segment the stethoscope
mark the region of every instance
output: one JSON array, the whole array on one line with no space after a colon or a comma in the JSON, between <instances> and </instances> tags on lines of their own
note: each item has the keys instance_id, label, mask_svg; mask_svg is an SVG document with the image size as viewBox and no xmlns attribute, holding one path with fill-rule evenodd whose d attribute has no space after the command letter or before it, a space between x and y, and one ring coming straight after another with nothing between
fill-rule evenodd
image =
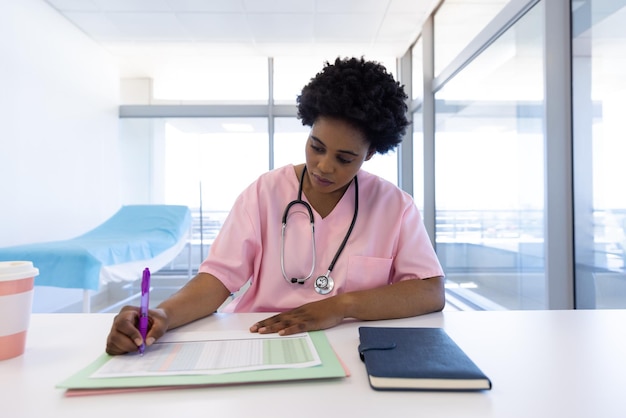
<instances>
[{"instance_id":1,"label":"stethoscope","mask_svg":"<svg viewBox=\"0 0 626 418\"><path fill-rule=\"evenodd\" d=\"M281 244L281 254L280 256L281 268L284 279L289 283L294 283L303 284L313 276L316 263L316 253L313 210L310 205L306 202L302 200L302 194L303 182L306 171L306 166L304 166L300 179L297 199L292 201L286 206L282 219ZM303 205L306 209L308 213L311 227L312 253L312 265L309 274L303 278L293 278L289 279L285 271L284 260L285 232L289 210L296 205ZM358 212L358 181L356 176L354 177L355 189L355 205L353 217L349 228L343 240L327 270L326 274L317 277L314 283L314 288L317 293L325 295L331 292L334 287L334 281L330 275L334 267L336 262L343 250L351 234L357 218Z\"/></svg>"}]
</instances>

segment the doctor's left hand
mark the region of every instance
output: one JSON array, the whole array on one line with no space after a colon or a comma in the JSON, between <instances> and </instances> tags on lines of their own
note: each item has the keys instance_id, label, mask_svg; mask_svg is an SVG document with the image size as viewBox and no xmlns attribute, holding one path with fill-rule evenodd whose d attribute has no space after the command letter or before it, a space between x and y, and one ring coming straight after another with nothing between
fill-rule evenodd
<instances>
[{"instance_id":1,"label":"doctor's left hand","mask_svg":"<svg viewBox=\"0 0 626 418\"><path fill-rule=\"evenodd\" d=\"M250 328L250 332L257 332L262 334L273 333L277 333L280 335L287 335L330 328L342 322L344 318L344 312L338 297L335 296L330 298L314 302L308 303L299 307L276 315L256 323Z\"/></svg>"}]
</instances>

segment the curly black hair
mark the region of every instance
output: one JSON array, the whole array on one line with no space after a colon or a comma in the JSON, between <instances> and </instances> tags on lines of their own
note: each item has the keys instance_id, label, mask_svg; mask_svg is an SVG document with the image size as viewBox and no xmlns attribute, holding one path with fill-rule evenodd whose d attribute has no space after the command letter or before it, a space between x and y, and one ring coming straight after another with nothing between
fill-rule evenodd
<instances>
[{"instance_id":1,"label":"curly black hair","mask_svg":"<svg viewBox=\"0 0 626 418\"><path fill-rule=\"evenodd\" d=\"M408 97L403 88L380 63L362 58L337 58L333 65L326 61L323 69L302 89L301 94L297 97L298 115L304 126L311 126L321 116L335 117L346 121L362 131L367 140L378 153L383 154L395 148L402 140L408 125L406 100Z\"/></svg>"}]
</instances>

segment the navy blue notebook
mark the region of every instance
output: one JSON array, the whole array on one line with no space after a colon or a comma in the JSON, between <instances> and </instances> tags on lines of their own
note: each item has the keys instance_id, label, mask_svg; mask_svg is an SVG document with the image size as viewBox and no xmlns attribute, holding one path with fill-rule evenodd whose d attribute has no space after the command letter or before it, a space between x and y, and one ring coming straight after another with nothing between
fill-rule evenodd
<instances>
[{"instance_id":1,"label":"navy blue notebook","mask_svg":"<svg viewBox=\"0 0 626 418\"><path fill-rule=\"evenodd\" d=\"M378 390L491 390L491 381L450 337L442 328L403 328L381 327L359 327L360 340L359 351L361 358L365 364L371 387Z\"/></svg>"}]
</instances>

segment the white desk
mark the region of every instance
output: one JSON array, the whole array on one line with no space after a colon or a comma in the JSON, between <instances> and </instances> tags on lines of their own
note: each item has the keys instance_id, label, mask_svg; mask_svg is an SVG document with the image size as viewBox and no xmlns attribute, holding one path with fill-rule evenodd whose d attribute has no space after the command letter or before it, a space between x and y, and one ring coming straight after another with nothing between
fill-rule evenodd
<instances>
[{"instance_id":1,"label":"white desk","mask_svg":"<svg viewBox=\"0 0 626 418\"><path fill-rule=\"evenodd\" d=\"M98 358L104 349L105 339L113 318L113 314L34 314L31 320L25 355L0 362L0 416L13 418L30 417L251 417L394 417L626 417L626 310L610 311L536 311L446 312L408 319L365 323L347 322L326 332L335 350L351 371L351 377L339 380L309 381L175 390L68 398L54 385ZM493 381L492 391L470 393L418 392L377 392L369 387L364 368L358 356L358 325L444 327L448 333ZM218 330L239 328L246 329L265 314L216 315L188 326L192 328L203 326Z\"/></svg>"}]
</instances>

